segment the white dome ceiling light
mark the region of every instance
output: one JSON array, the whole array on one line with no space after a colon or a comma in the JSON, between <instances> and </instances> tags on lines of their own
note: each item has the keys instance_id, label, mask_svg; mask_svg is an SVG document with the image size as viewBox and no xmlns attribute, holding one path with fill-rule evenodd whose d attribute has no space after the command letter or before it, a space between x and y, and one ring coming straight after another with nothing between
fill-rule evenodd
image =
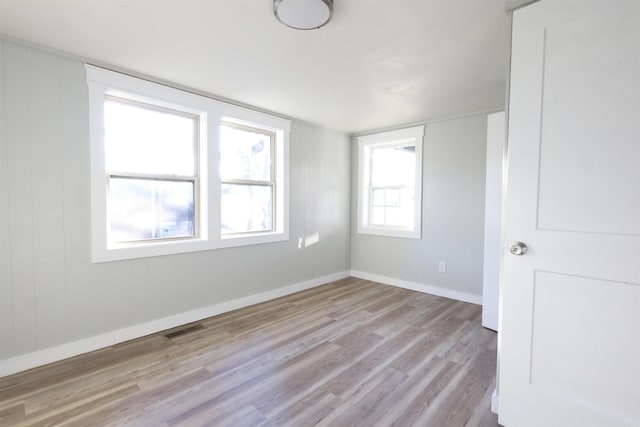
<instances>
[{"instance_id":1,"label":"white dome ceiling light","mask_svg":"<svg viewBox=\"0 0 640 427\"><path fill-rule=\"evenodd\" d=\"M332 16L333 12L333 0L274 0L274 13L277 19L286 26L296 29L305 30L316 29L321 27L328 23Z\"/></svg>"}]
</instances>

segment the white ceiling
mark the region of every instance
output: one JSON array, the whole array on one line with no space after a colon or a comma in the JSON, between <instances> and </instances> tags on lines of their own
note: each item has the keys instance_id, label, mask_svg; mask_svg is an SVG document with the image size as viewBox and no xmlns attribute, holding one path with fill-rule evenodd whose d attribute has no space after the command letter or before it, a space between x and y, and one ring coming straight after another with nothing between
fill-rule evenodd
<instances>
[{"instance_id":1,"label":"white ceiling","mask_svg":"<svg viewBox=\"0 0 640 427\"><path fill-rule=\"evenodd\" d=\"M170 82L267 110L348 132L358 132L502 108L504 103L505 72L507 55L507 17L504 10L505 0L335 0L334 15L330 23L319 30L301 31L285 27L274 18L270 0L0 0L0 34L27 41Z\"/></svg>"}]
</instances>

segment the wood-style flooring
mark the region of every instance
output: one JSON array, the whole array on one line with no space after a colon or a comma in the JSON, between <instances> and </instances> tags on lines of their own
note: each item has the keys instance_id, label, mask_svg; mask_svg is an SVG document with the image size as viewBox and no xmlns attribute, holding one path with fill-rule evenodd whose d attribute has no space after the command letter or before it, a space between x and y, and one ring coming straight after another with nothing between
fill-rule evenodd
<instances>
[{"instance_id":1,"label":"wood-style flooring","mask_svg":"<svg viewBox=\"0 0 640 427\"><path fill-rule=\"evenodd\" d=\"M349 278L286 297L203 320L198 323L149 336L0 379L0 426L72 425L77 426L363 426L497 426L497 417L489 411L490 397L495 385L496 334L481 327L479 306L353 278Z\"/></svg>"}]
</instances>

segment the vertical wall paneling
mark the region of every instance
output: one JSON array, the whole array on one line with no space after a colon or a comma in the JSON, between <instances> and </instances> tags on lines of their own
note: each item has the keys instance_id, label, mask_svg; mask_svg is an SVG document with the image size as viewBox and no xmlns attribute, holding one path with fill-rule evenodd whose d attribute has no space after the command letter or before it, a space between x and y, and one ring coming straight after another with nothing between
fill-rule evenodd
<instances>
[{"instance_id":1,"label":"vertical wall paneling","mask_svg":"<svg viewBox=\"0 0 640 427\"><path fill-rule=\"evenodd\" d=\"M310 166L304 169L305 176L304 180L305 184L304 203L303 202L304 215L304 222L305 226L303 236L302 247L304 252L308 254L313 254L313 259L320 259L319 253L320 241L315 239L324 238L318 229L314 229L314 225L319 225L319 221L326 207L316 187L321 184L310 177L317 177L322 180L322 172L321 165L314 163L310 163L311 159L316 159L320 160L321 152L321 148L319 144L308 144L305 148L305 163ZM305 141L312 139L316 136L317 130L308 126L305 130ZM306 267L308 274L312 275L318 267L318 263L309 263Z\"/></svg>"},{"instance_id":2,"label":"vertical wall paneling","mask_svg":"<svg viewBox=\"0 0 640 427\"><path fill-rule=\"evenodd\" d=\"M106 322L108 330L116 330L134 324L139 323L144 319L145 307L156 293L147 288L147 282L146 259L137 259L114 263L106 270L104 291L106 300Z\"/></svg>"},{"instance_id":3,"label":"vertical wall paneling","mask_svg":"<svg viewBox=\"0 0 640 427\"><path fill-rule=\"evenodd\" d=\"M5 113L6 136L8 163L10 249L11 253L11 282L13 301L14 352L19 354L37 350L37 333L36 300L34 273L32 178L29 97L24 95L29 86L28 75L28 49L9 43L4 43Z\"/></svg>"},{"instance_id":4,"label":"vertical wall paneling","mask_svg":"<svg viewBox=\"0 0 640 427\"><path fill-rule=\"evenodd\" d=\"M350 269L350 239L346 240L349 244L345 247L337 245L339 236L350 236L349 220L350 214L350 156L351 148L349 143L340 146L341 150L337 153L325 144L323 148L322 164L323 168L323 180L326 190L321 193L325 195L327 205L327 209L324 215L323 229L325 229L324 240L326 244L323 256L330 256L334 253L338 253L346 259L347 265ZM322 129L325 138L330 139L334 138L328 129ZM342 177L338 171L349 171L349 176Z\"/></svg>"},{"instance_id":5,"label":"vertical wall paneling","mask_svg":"<svg viewBox=\"0 0 640 427\"><path fill-rule=\"evenodd\" d=\"M67 313L67 340L72 341L91 336L101 332L106 328L106 315L107 311L105 286L107 269L105 264L91 264L90 232L89 153L88 102L84 66L76 61L59 58L61 105L61 142L63 174L63 190L62 197L64 213L65 258L64 263L66 288L65 289Z\"/></svg>"},{"instance_id":6,"label":"vertical wall paneling","mask_svg":"<svg viewBox=\"0 0 640 427\"><path fill-rule=\"evenodd\" d=\"M54 56L31 49L28 53L28 93L24 93L29 103L30 155L31 188L33 208L32 221L34 269L34 280L38 347L49 347L64 341L66 337L66 306L64 268L64 226L61 141L61 112L60 105L61 99L58 60Z\"/></svg>"},{"instance_id":7,"label":"vertical wall paneling","mask_svg":"<svg viewBox=\"0 0 640 427\"><path fill-rule=\"evenodd\" d=\"M350 169L350 148L348 144L341 145L339 150L329 142L339 137L337 133L315 126L305 126L306 144L304 148L304 158L307 166L304 170L304 187L303 202L301 208L304 213L304 231L300 237L300 250L306 252L308 263L305 267L310 278L326 274L326 267L318 260L330 259L338 254L345 262L345 267L349 269L349 246L336 245L349 231L349 223L341 218L349 218L349 177L342 176L342 171Z\"/></svg>"},{"instance_id":8,"label":"vertical wall paneling","mask_svg":"<svg viewBox=\"0 0 640 427\"><path fill-rule=\"evenodd\" d=\"M191 286L184 286L184 281L182 277L184 269L182 261L185 255L175 255L177 256L154 257L145 259L148 267L148 277L149 283L153 285L149 296L161 318L179 312L187 311L188 307L198 307L197 302L192 301Z\"/></svg>"},{"instance_id":9,"label":"vertical wall paneling","mask_svg":"<svg viewBox=\"0 0 640 427\"><path fill-rule=\"evenodd\" d=\"M14 343L13 330L12 282L11 277L11 254L10 250L11 234L9 225L10 221L9 201L8 148L6 133L5 108L5 94L4 61L4 43L0 40L0 360L13 352Z\"/></svg>"},{"instance_id":10,"label":"vertical wall paneling","mask_svg":"<svg viewBox=\"0 0 640 427\"><path fill-rule=\"evenodd\" d=\"M213 262L212 258L208 252L195 252L184 258L183 263L183 280L191 284L189 294L189 298L202 304L202 303L211 299L223 301L232 297L226 297L224 288L215 284L216 278L220 269L217 262ZM145 295L148 295L153 290L153 284L147 279Z\"/></svg>"},{"instance_id":11,"label":"vertical wall paneling","mask_svg":"<svg viewBox=\"0 0 640 427\"><path fill-rule=\"evenodd\" d=\"M291 162L290 167L290 213L299 213L295 215L290 215L290 239L289 246L293 252L293 258L290 260L298 265L304 262L304 253L305 215L298 214L304 212L305 206L306 182L304 162ZM292 159L306 159L306 149L304 132L305 128L298 123L293 122L290 137L290 155Z\"/></svg>"}]
</instances>

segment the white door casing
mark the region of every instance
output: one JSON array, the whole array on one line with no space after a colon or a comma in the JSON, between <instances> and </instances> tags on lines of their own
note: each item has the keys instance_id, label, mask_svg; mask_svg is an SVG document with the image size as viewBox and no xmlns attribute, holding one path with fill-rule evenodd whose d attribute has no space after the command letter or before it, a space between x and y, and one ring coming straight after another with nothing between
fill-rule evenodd
<instances>
[{"instance_id":1,"label":"white door casing","mask_svg":"<svg viewBox=\"0 0 640 427\"><path fill-rule=\"evenodd\" d=\"M506 134L505 111L487 115L487 144L486 167L484 249L483 288L482 303L482 326L497 331L498 327L498 299L502 251L502 208L504 159Z\"/></svg>"},{"instance_id":2,"label":"white door casing","mask_svg":"<svg viewBox=\"0 0 640 427\"><path fill-rule=\"evenodd\" d=\"M502 280L499 356L499 421L506 426L640 426L640 0L543 0L513 12L513 19L508 146L508 179L506 199L504 265ZM528 252L520 257L509 254L509 245L517 240L527 243Z\"/></svg>"}]
</instances>

